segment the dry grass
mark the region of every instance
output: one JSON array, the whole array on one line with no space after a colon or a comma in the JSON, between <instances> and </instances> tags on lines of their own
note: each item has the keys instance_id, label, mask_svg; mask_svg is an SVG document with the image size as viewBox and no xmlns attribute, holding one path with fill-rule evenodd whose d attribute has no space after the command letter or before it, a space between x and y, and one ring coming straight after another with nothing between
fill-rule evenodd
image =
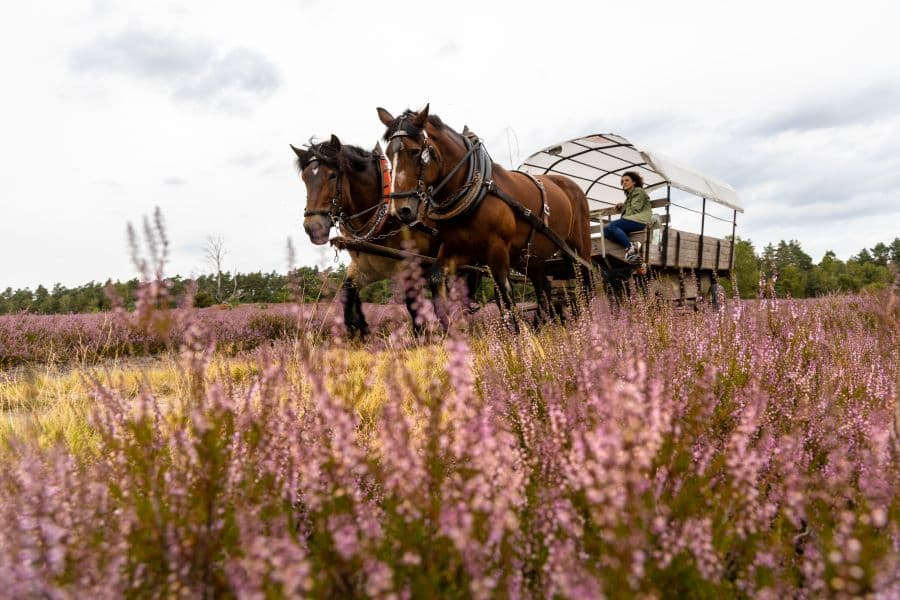
<instances>
[{"instance_id":1,"label":"dry grass","mask_svg":"<svg viewBox=\"0 0 900 600\"><path fill-rule=\"evenodd\" d=\"M77 454L91 451L96 441L88 421L91 408L92 381L97 379L127 397L135 397L144 389L163 402L188 397L189 380L176 355L169 354L152 358L112 360L100 365L60 366L45 365L19 368L0 374L0 447L18 442L37 443L46 448L61 441ZM374 419L387 398L385 383L398 356L417 376L420 386L443 374L443 349L439 346L425 346L413 349L372 351L364 348L333 348L324 353L318 360L342 364L341 376L329 378L326 384L330 392L349 399L365 422ZM209 366L210 375L239 387L249 385L260 372L261 359L254 351L237 356L217 355ZM288 377L302 379L299 360L287 346L281 348L287 358ZM296 389L307 388L302 381Z\"/></svg>"}]
</instances>

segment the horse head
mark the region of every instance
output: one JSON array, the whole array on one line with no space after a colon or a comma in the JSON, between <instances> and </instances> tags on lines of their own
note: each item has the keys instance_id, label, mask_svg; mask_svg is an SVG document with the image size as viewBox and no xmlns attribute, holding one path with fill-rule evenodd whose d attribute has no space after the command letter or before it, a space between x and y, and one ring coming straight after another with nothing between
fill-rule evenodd
<instances>
[{"instance_id":1,"label":"horse head","mask_svg":"<svg viewBox=\"0 0 900 600\"><path fill-rule=\"evenodd\" d=\"M391 214L406 224L411 224L420 218L420 212L425 209L422 202L427 196L427 189L440 178L441 157L438 150L431 142L426 128L429 123L429 106L418 112L408 110L396 118L383 108L377 109L380 120L387 128L382 139L387 143L386 155L392 166L391 205Z\"/></svg>"},{"instance_id":2,"label":"horse head","mask_svg":"<svg viewBox=\"0 0 900 600\"><path fill-rule=\"evenodd\" d=\"M306 150L290 146L297 156L297 168L306 187L307 197L303 225L306 232L313 244L320 245L327 243L329 232L340 209L341 199L344 192L344 177L339 158L342 146L340 140L333 134L329 141L309 145Z\"/></svg>"}]
</instances>

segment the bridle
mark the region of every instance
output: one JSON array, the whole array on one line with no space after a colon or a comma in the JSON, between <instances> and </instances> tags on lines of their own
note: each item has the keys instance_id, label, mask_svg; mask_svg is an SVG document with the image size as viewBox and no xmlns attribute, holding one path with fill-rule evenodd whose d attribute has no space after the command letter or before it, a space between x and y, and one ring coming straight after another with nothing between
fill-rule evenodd
<instances>
[{"instance_id":1,"label":"bridle","mask_svg":"<svg viewBox=\"0 0 900 600\"><path fill-rule=\"evenodd\" d=\"M331 196L328 208L309 210L304 210L304 218L314 216L326 216L339 226L343 232L358 240L372 240L383 229L389 215L390 185L390 172L386 158L380 153L374 157L378 165L380 175L379 180L379 193L382 201L370 207L356 213L348 215L344 212L343 201L343 184L344 172L339 163L328 167L333 169L335 173L335 189ZM359 228L353 226L352 221L370 213L375 213ZM315 156L309 163L321 161ZM391 235L392 231L379 237Z\"/></svg>"},{"instance_id":2,"label":"bridle","mask_svg":"<svg viewBox=\"0 0 900 600\"><path fill-rule=\"evenodd\" d=\"M435 185L427 185L423 177L424 171L430 161L430 157L434 156L438 164L439 173L441 168L441 156L430 142L427 132L423 126L422 131L423 141L417 162L416 181L415 189L402 192L394 192L390 194L391 200L415 197L417 201L414 207L417 218L422 204L427 214L440 220L439 214L452 209L454 202L460 198L461 193L452 194L445 202L441 203L436 200L436 195L454 176L461 167L468 162L472 172L475 165L471 162L477 152L483 163L485 159L489 168L489 158L482 152L482 141L475 136L473 142L464 134L463 141L467 148L466 152L456 165ZM402 138L414 136L403 128L403 122L409 115L404 115L399 121L397 130L390 136L389 141L388 152L398 152L403 149ZM482 179L478 182L478 186L491 183ZM472 182L470 180L464 188L465 191ZM470 172L470 177L474 174Z\"/></svg>"},{"instance_id":3,"label":"bridle","mask_svg":"<svg viewBox=\"0 0 900 600\"><path fill-rule=\"evenodd\" d=\"M334 169L336 174L335 181L335 190L330 199L329 207L325 209L305 210L303 214L304 218L315 216L327 216L336 222L338 215L343 211L339 208L342 200L343 180L343 171L338 165ZM306 164L309 166L321 162L315 157ZM312 168L317 168L317 165Z\"/></svg>"},{"instance_id":4,"label":"bridle","mask_svg":"<svg viewBox=\"0 0 900 600\"><path fill-rule=\"evenodd\" d=\"M417 198L420 203L428 203L433 196L434 190L430 187L426 188L426 184L423 178L424 171L430 161L430 156L434 156L440 169L441 163L441 157L435 150L428 137L427 131L422 128L423 143L417 161L416 188L405 192L392 192L390 196L391 200L413 197ZM399 153L403 148L403 138L411 138L412 134L404 128L404 120L410 115L405 115L400 118L397 129L389 138L388 152Z\"/></svg>"}]
</instances>

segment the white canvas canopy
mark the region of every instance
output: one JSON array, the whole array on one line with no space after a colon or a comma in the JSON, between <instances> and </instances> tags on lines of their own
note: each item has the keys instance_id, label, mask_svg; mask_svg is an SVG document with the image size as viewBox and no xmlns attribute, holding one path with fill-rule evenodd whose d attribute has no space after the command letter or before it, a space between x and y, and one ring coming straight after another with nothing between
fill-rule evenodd
<instances>
[{"instance_id":1,"label":"white canvas canopy","mask_svg":"<svg viewBox=\"0 0 900 600\"><path fill-rule=\"evenodd\" d=\"M614 134L597 134L564 142L544 149L528 157L518 169L534 174L558 173L570 177L584 190L593 209L614 205L622 201L623 195L620 184L621 175L627 171L634 171L641 175L648 191L666 185L691 193L741 212L743 208L736 192L731 186L655 153L640 150L625 138Z\"/></svg>"}]
</instances>

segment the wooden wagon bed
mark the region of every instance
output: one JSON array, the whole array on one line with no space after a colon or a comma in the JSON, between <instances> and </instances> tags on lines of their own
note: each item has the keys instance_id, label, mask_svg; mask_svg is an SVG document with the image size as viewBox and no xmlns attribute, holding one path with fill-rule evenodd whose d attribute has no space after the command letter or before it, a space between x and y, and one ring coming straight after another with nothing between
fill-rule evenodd
<instances>
[{"instance_id":1,"label":"wooden wagon bed","mask_svg":"<svg viewBox=\"0 0 900 600\"><path fill-rule=\"evenodd\" d=\"M640 273L650 273L658 292L673 300L693 300L710 292L718 277L728 277L734 263L734 244L737 213L744 212L736 191L729 185L655 153L639 149L623 137L615 134L596 134L548 147L528 157L518 169L534 174L556 173L567 176L577 183L585 193L591 206L592 258L605 271L628 271L629 267L624 258L624 248L612 240L603 238L602 229L616 213L615 205L624 199L620 184L621 175L627 171L637 172L644 179L644 188L654 196L664 189L666 197L650 201L655 215L654 227L629 235L632 240L641 242L643 263ZM701 219L699 233L671 227L672 188L686 192L702 200ZM707 213L707 201L732 209L731 238L725 239L708 235L705 231L707 219L725 220ZM572 277L561 261L555 261L547 270L560 281Z\"/></svg>"}]
</instances>

